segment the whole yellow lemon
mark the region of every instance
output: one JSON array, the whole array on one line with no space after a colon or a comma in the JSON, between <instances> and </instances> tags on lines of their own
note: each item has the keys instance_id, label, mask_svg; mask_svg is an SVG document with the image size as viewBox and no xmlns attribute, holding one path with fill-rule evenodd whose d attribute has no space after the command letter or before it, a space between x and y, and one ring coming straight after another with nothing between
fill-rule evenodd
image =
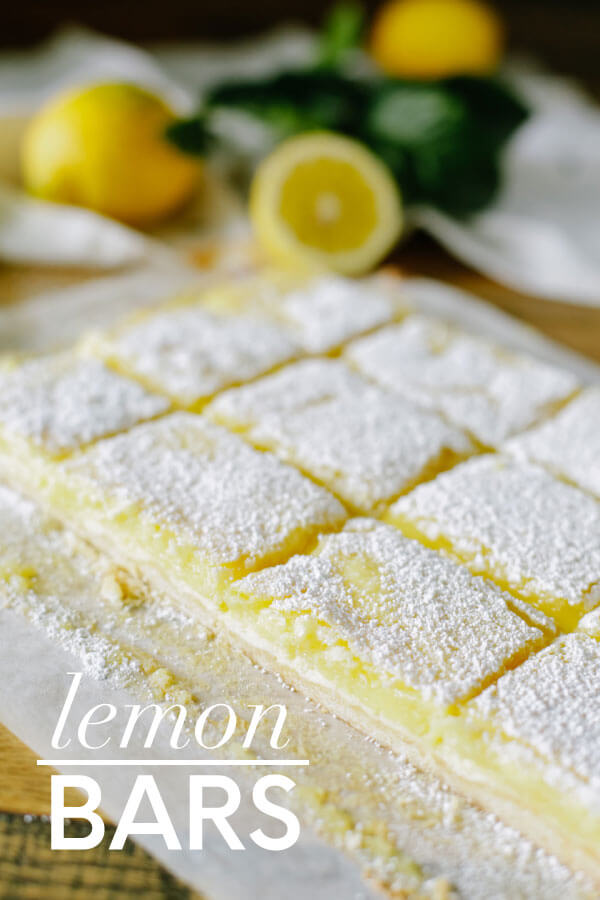
<instances>
[{"instance_id":1,"label":"whole yellow lemon","mask_svg":"<svg viewBox=\"0 0 600 900\"><path fill-rule=\"evenodd\" d=\"M386 73L400 77L426 79L465 73L482 74L491 72L498 65L503 45L503 29L499 18L491 8L479 0L390 0L378 10L372 29L370 46L373 57Z\"/></svg>"},{"instance_id":2,"label":"whole yellow lemon","mask_svg":"<svg viewBox=\"0 0 600 900\"><path fill-rule=\"evenodd\" d=\"M132 225L148 225L170 215L189 198L197 185L200 169L198 162L178 151L165 137L165 129L175 119L174 114L161 99L134 85L113 83L97 85L64 93L49 101L33 118L26 131L22 146L22 173L25 186L30 192L46 200L84 206Z\"/></svg>"}]
</instances>

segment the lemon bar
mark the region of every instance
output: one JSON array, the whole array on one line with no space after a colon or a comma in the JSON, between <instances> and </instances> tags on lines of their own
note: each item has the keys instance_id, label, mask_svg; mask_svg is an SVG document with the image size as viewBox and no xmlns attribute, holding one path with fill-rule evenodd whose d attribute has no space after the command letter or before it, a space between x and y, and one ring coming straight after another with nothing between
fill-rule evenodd
<instances>
[{"instance_id":1,"label":"lemon bar","mask_svg":"<svg viewBox=\"0 0 600 900\"><path fill-rule=\"evenodd\" d=\"M390 869L418 876L417 864L407 857L408 846L425 865L439 858L440 891L432 890L431 897L447 897L443 887L449 880L457 888L474 879L483 886L477 897L517 895L538 896L584 900L594 896L580 875L573 876L560 864L492 816L459 797L437 779L416 769L402 758L389 759L385 750L357 739L342 723L326 719L315 710L306 716L306 701L299 699L290 708L290 694L283 686L275 696L276 686L239 653L219 640L199 638L192 619L178 615L161 599L137 593L137 585L122 581L124 573L29 501L0 484L0 521L10 532L12 551L8 555L5 543L0 547L0 602L23 612L76 656L87 673L97 678L108 678L144 697L149 687L155 701L184 702L190 715L194 707L187 690L203 675L210 676L210 691L216 700L225 688L228 701L243 715L248 703L264 698L288 703L288 721L295 720L292 741L312 761L295 790L304 822L317 815L320 827L331 837L340 832L347 850L355 836L354 822L364 823L369 856L360 860L388 884ZM177 659L177 678L164 668L166 660ZM268 733L254 750L268 756ZM393 845L386 837L392 821Z\"/></svg>"},{"instance_id":2,"label":"lemon bar","mask_svg":"<svg viewBox=\"0 0 600 900\"><path fill-rule=\"evenodd\" d=\"M356 511L369 512L471 453L474 448L464 433L446 423L435 413L421 409L395 394L370 383L352 371L338 359L314 359L295 363L255 382L220 394L207 409L207 415L246 436L258 447L269 449L325 485Z\"/></svg>"},{"instance_id":3,"label":"lemon bar","mask_svg":"<svg viewBox=\"0 0 600 900\"><path fill-rule=\"evenodd\" d=\"M181 407L193 407L223 388L253 378L298 355L300 349L277 322L251 315L225 315L203 308L201 303L172 304L162 309L143 313L105 333L95 335L84 342L87 351L99 356L118 371L136 378L153 390L161 392Z\"/></svg>"},{"instance_id":4,"label":"lemon bar","mask_svg":"<svg viewBox=\"0 0 600 900\"><path fill-rule=\"evenodd\" d=\"M431 546L445 549L476 572L493 578L500 586L517 594L549 615L564 629L572 630L581 616L600 602L600 503L581 491L554 478L538 466L495 455L487 455L467 461L399 499L385 514L385 518L410 536L417 537Z\"/></svg>"},{"instance_id":5,"label":"lemon bar","mask_svg":"<svg viewBox=\"0 0 600 900\"><path fill-rule=\"evenodd\" d=\"M177 586L182 585L218 604L218 591L229 578L297 551L318 531L339 526L346 516L345 509L331 494L270 454L257 452L239 437L195 414L174 413L98 443L54 466L41 490L44 500L59 516L112 555L125 568L138 568ZM29 486L27 472L12 472L25 492Z\"/></svg>"},{"instance_id":6,"label":"lemon bar","mask_svg":"<svg viewBox=\"0 0 600 900\"><path fill-rule=\"evenodd\" d=\"M397 296L391 282L382 277L375 277L359 280L330 275L323 275L285 294L280 301L280 315L288 325L294 338L308 354L316 354L328 352L338 347L351 338L374 329L406 314L407 308L403 300Z\"/></svg>"},{"instance_id":7,"label":"lemon bar","mask_svg":"<svg viewBox=\"0 0 600 900\"><path fill-rule=\"evenodd\" d=\"M372 519L351 519L341 532L321 536L316 549L310 555L297 555L281 565L257 571L232 584L229 606L253 620L256 633L264 636L276 656L303 669L340 676L340 689L361 695L373 694L369 702L389 701L389 706L379 712L397 718L397 725L408 727L412 715L423 725L427 708L440 710L473 696L499 674L545 644L556 631L551 621L542 614L434 550L409 539L390 526Z\"/></svg>"},{"instance_id":8,"label":"lemon bar","mask_svg":"<svg viewBox=\"0 0 600 900\"><path fill-rule=\"evenodd\" d=\"M600 499L600 388L589 388L574 399L553 419L507 442L505 449L519 459L523 459L543 465L556 475L591 493Z\"/></svg>"},{"instance_id":9,"label":"lemon bar","mask_svg":"<svg viewBox=\"0 0 600 900\"><path fill-rule=\"evenodd\" d=\"M467 430L483 447L496 448L507 438L531 426L558 409L579 386L574 374L523 355L513 354L481 338L467 334L439 320L414 314L403 321L352 343L344 352L348 361L367 376L425 406L442 412L451 422Z\"/></svg>"},{"instance_id":10,"label":"lemon bar","mask_svg":"<svg viewBox=\"0 0 600 900\"><path fill-rule=\"evenodd\" d=\"M101 438L121 431L166 412L170 405L164 397L149 392L137 383L114 372L98 361L82 359L67 353L27 361L0 374L0 451L46 459L56 459Z\"/></svg>"},{"instance_id":11,"label":"lemon bar","mask_svg":"<svg viewBox=\"0 0 600 900\"><path fill-rule=\"evenodd\" d=\"M510 777L497 785L499 790L514 807L514 823L544 842L547 847L556 851L575 868L582 868L600 880L600 762L600 701L598 691L600 680L600 643L583 634L574 633L562 636L540 652L531 656L513 671L508 672L467 705L467 712L475 727L482 728L481 735L490 756L530 775L530 781L519 795L513 792Z\"/></svg>"}]
</instances>

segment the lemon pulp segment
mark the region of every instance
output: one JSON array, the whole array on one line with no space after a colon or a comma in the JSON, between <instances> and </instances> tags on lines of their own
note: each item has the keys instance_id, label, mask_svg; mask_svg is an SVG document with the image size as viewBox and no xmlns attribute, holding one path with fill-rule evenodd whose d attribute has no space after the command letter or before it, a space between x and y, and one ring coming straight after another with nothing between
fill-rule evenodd
<instances>
[{"instance_id":1,"label":"lemon pulp segment","mask_svg":"<svg viewBox=\"0 0 600 900\"><path fill-rule=\"evenodd\" d=\"M298 163L282 185L279 212L283 221L303 245L330 253L346 252L359 248L368 238L377 223L377 209L372 190L367 182L349 162L323 157L302 163Z\"/></svg>"}]
</instances>

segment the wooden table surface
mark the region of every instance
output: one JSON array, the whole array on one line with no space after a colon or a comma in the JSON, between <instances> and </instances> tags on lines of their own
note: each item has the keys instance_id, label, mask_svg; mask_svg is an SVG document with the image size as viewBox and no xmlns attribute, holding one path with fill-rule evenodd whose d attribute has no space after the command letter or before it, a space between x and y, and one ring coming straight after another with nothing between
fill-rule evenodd
<instances>
[{"instance_id":1,"label":"wooden table surface","mask_svg":"<svg viewBox=\"0 0 600 900\"><path fill-rule=\"evenodd\" d=\"M540 300L525 296L487 279L456 262L429 239L417 234L402 250L397 261L404 271L441 279L470 291L535 326L547 335L600 362L600 308L596 309ZM38 844L35 864L13 870L10 850L21 827L16 816L48 816L50 808L50 772L36 767L34 754L0 724L0 897L37 898L36 885L40 884L40 865L49 877L56 873L57 859L55 851L50 857L47 828L39 827L35 834ZM107 855L105 847L79 854L61 855L59 884L62 892L53 895L65 900L82 900L90 894L78 893L82 868L86 873L86 892L93 885L96 896L121 899L141 893L154 898L190 898L196 895L177 882L140 849L130 844L128 855L132 869L123 869L122 860L114 861L123 854ZM0 301L7 303L19 302L34 291L68 285L92 274L60 271L7 268L0 270ZM2 891L10 883L10 891Z\"/></svg>"}]
</instances>

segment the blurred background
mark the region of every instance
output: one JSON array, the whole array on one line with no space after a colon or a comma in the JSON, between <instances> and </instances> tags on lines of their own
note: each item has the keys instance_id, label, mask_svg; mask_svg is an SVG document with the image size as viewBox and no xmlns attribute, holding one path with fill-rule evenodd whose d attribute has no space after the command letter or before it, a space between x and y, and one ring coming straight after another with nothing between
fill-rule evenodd
<instances>
[{"instance_id":1,"label":"blurred background","mask_svg":"<svg viewBox=\"0 0 600 900\"><path fill-rule=\"evenodd\" d=\"M21 2L4 4L0 34L0 47L28 46L46 37L60 26L70 22L85 25L111 35L138 42L209 39L223 39L255 34L269 27L285 22L319 23L323 19L324 3L320 0L288 0L283 4L278 0L222 0L212 3L200 3L194 0L128 0L107 0L83 3L79 0L46 0L46 2ZM510 48L537 55L556 71L581 77L598 95L600 91L600 2L596 0L496 0L495 5L507 23ZM374 0L367 0L366 6L372 10L378 5Z\"/></svg>"},{"instance_id":2,"label":"blurred background","mask_svg":"<svg viewBox=\"0 0 600 900\"><path fill-rule=\"evenodd\" d=\"M314 34L295 30L261 44L250 40L270 30L295 25L320 27L336 0L224 0L209 4L191 0L45 0L4 4L0 34L0 158L0 254L0 306L18 303L138 261L156 248L143 243L147 234L182 252L195 267L214 265L214 254L233 220L249 232L246 186L236 167L216 169L204 138L201 102L210 81L252 80L258 70L292 68L314 51ZM384 64L381 42L378 55L374 33L392 45L402 31L373 25L373 14L400 5L389 0L357 0L369 19L362 46L380 72L401 77L410 91L413 79L436 79L440 57L467 56L484 47L489 58L482 69L455 68L450 74L480 73L484 79L500 65L501 80L522 99L529 114L524 124L513 123L500 138L496 133L504 119L502 103L490 95L457 124L448 97L436 108L446 125L429 129L427 117L387 111L383 145L371 145L359 128L358 138L378 154L392 145L403 152L385 158L401 187L407 226L389 259L407 274L425 275L464 288L531 322L543 331L600 361L600 105L600 20L600 0L482 0L484 34L501 37L488 43L477 24L453 17L460 3L448 1L451 26L432 28L427 16L412 24L413 70L396 71ZM132 110L116 130L99 108L87 110L98 124L107 163L113 161L112 147L118 132L120 172L102 181L91 163L102 155L97 145L71 162L83 183L97 187L95 203L73 198L50 176L59 162L43 149L57 144L37 134L38 155L30 151L29 177L24 177L23 136L27 123L67 86L106 80L134 81L163 94L180 116L198 113L199 130L180 131L178 150L197 154L193 164L209 162L199 191L153 231L140 220L140 210L113 210L109 203L137 171L140 118ZM176 180L158 154L150 189L128 191L140 202ZM466 199L479 196L478 173L484 186L496 185L483 202L465 207ZM90 210L85 228L69 206L72 202ZM397 126L412 119L417 132L397 135ZM144 235L118 228L115 220L146 230ZM286 101L297 112L307 91ZM407 174L423 176L417 193ZM370 118L354 113L353 127ZM260 85L259 103L272 96ZM227 44L239 38L249 38L243 47ZM340 123L318 127L344 132ZM432 71L414 72L415 61ZM203 42L223 45L207 52ZM0 310L0 333L8 328ZM70 24L91 30L69 32ZM104 42L101 34L126 43ZM477 145L488 148L476 158ZM30 194L44 202L32 205ZM55 34L62 38L43 46ZM112 220L93 218L99 212Z\"/></svg>"}]
</instances>

